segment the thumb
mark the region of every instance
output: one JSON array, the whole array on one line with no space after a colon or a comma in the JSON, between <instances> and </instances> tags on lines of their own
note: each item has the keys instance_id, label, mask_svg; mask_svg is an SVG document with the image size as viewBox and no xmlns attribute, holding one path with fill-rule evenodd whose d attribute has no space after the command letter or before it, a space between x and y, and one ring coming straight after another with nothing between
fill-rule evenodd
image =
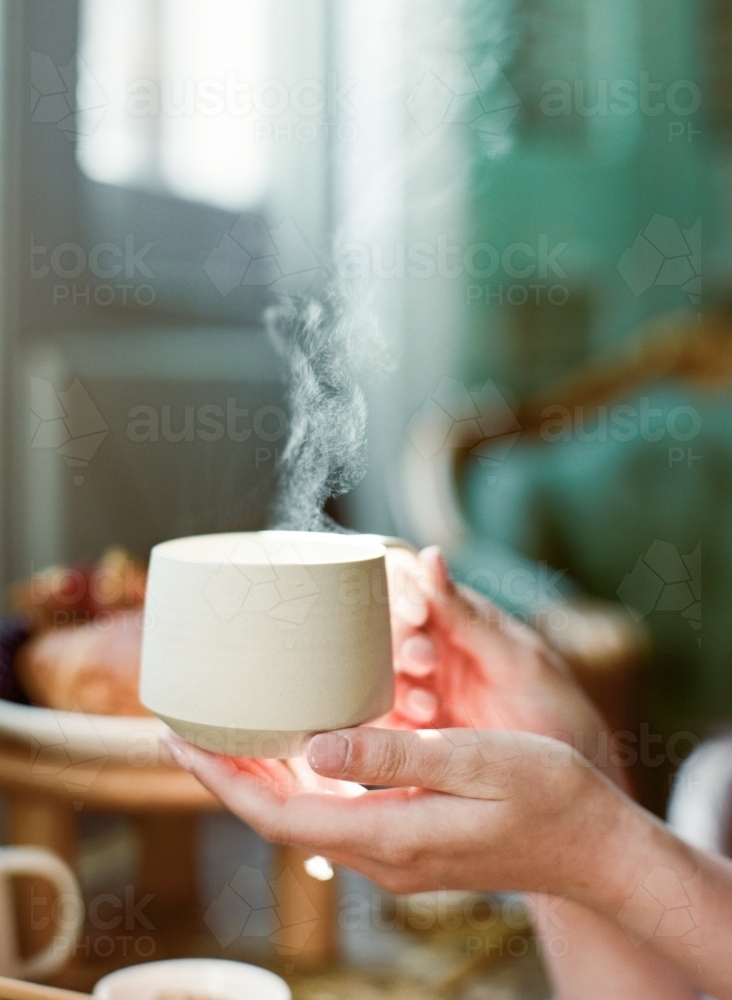
<instances>
[{"instance_id":1,"label":"thumb","mask_svg":"<svg viewBox=\"0 0 732 1000\"><path fill-rule=\"evenodd\" d=\"M361 727L353 729L315 735L308 745L308 761L316 772L326 776L371 785L424 788L467 797L491 799L507 797L507 784L516 765L528 750L522 745L528 735L503 731L478 731L471 729L400 731Z\"/></svg>"}]
</instances>

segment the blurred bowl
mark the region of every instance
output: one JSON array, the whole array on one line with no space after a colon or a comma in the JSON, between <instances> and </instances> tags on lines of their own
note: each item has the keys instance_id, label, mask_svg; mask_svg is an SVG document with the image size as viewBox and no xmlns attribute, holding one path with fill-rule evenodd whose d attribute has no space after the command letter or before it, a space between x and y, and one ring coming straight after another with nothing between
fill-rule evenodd
<instances>
[{"instance_id":1,"label":"blurred bowl","mask_svg":"<svg viewBox=\"0 0 732 1000\"><path fill-rule=\"evenodd\" d=\"M122 969L105 977L96 984L92 995L103 1000L163 1000L192 997L209 1000L291 1000L291 992L284 980L265 969L243 963L212 959L181 959L148 963Z\"/></svg>"}]
</instances>

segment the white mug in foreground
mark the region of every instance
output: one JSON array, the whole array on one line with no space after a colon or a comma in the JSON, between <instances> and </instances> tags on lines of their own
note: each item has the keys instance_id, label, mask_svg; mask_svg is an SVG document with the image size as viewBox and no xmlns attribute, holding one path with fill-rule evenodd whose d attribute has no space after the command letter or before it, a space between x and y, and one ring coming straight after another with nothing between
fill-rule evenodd
<instances>
[{"instance_id":1,"label":"white mug in foreground","mask_svg":"<svg viewBox=\"0 0 732 1000\"><path fill-rule=\"evenodd\" d=\"M286 983L273 973L259 967L237 962L211 959L181 959L148 963L122 969L105 977L96 984L93 995L101 1000L162 1000L168 998L198 995L224 1000L291 1000L291 992Z\"/></svg>"},{"instance_id":2,"label":"white mug in foreground","mask_svg":"<svg viewBox=\"0 0 732 1000\"><path fill-rule=\"evenodd\" d=\"M266 531L188 537L163 543L152 549L147 589L141 673L141 702L184 738L205 749L234 756L282 758L304 754L307 738L314 733L361 724L389 711L393 703L393 673L384 545L370 537L310 532Z\"/></svg>"}]
</instances>

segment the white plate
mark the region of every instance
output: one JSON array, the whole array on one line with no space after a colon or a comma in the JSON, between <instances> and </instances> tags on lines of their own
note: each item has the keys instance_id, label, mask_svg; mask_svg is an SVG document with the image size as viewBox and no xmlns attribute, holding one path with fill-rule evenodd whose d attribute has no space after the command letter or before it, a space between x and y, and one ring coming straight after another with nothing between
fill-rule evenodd
<instances>
[{"instance_id":1,"label":"white plate","mask_svg":"<svg viewBox=\"0 0 732 1000\"><path fill-rule=\"evenodd\" d=\"M93 715L80 712L65 712L14 703L0 699L0 734L31 745L36 749L42 748L47 752L57 752L79 762L104 757L110 760L125 761L139 766L145 763L154 764L167 761L168 755L162 753L162 737L169 731L167 726L156 717L137 717Z\"/></svg>"}]
</instances>

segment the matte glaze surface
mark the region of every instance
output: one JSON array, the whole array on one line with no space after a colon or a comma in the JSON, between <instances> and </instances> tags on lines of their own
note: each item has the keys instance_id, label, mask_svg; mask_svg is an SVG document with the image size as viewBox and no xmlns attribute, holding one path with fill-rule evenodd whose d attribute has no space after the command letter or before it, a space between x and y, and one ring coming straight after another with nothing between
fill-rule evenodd
<instances>
[{"instance_id":1,"label":"matte glaze surface","mask_svg":"<svg viewBox=\"0 0 732 1000\"><path fill-rule=\"evenodd\" d=\"M299 754L310 733L359 724L386 712L393 702L393 676L384 547L372 538L314 533L270 531L202 536L165 542L153 548L147 591L141 677L141 702L180 734L203 748L240 756L279 757Z\"/></svg>"}]
</instances>

